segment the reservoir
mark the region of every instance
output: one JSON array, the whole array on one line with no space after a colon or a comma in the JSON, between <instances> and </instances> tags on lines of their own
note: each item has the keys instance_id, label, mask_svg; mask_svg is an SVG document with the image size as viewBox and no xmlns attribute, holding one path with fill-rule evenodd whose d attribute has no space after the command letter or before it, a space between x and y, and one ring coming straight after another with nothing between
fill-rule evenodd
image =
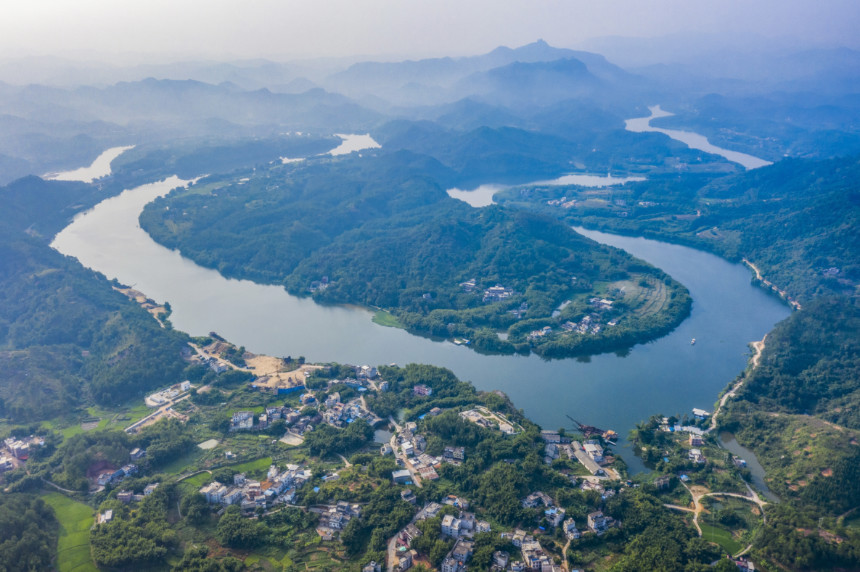
<instances>
[{"instance_id":1,"label":"reservoir","mask_svg":"<svg viewBox=\"0 0 860 572\"><path fill-rule=\"evenodd\" d=\"M55 237L53 247L80 260L84 265L139 290L159 302L169 301L173 310L171 320L175 327L197 337L214 331L250 351L278 356L304 356L310 361L362 364L427 363L449 368L461 379L470 381L480 390L503 390L526 415L546 428L571 427L567 414L584 423L617 431L623 438L636 423L654 414L688 414L693 406L711 410L719 392L746 366L749 341L759 340L790 312L780 300L751 285L749 270L705 252L646 239L616 236L581 230L587 237L625 250L663 269L688 288L694 301L691 316L672 333L650 343L636 346L623 355L605 354L581 360L572 359L548 361L536 356L487 356L445 341L435 341L371 323L371 312L362 309L316 305L311 299L291 296L282 287L224 278L217 271L203 268L155 242L139 227L138 217L144 205L185 182L174 178L132 189L105 201L78 217ZM617 449L634 471L642 466L622 438Z\"/></svg>"}]
</instances>

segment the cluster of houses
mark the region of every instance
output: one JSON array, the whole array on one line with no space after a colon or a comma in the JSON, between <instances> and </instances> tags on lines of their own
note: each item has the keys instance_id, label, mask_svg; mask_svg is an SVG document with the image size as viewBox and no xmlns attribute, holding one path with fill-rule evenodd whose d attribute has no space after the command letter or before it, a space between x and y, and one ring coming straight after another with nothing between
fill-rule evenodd
<instances>
[{"instance_id":1,"label":"cluster of houses","mask_svg":"<svg viewBox=\"0 0 860 572\"><path fill-rule=\"evenodd\" d=\"M528 303L526 302L522 302L519 307L509 311L507 311L517 319L522 319L525 315L529 308Z\"/></svg>"},{"instance_id":2,"label":"cluster of houses","mask_svg":"<svg viewBox=\"0 0 860 572\"><path fill-rule=\"evenodd\" d=\"M565 196L559 199L552 199L547 201L547 205L552 206L559 206L565 209L575 208L577 204L577 199L569 199Z\"/></svg>"},{"instance_id":3,"label":"cluster of houses","mask_svg":"<svg viewBox=\"0 0 860 572\"><path fill-rule=\"evenodd\" d=\"M413 394L421 396L431 396L433 392L432 388L431 388L425 384L416 384L413 388Z\"/></svg>"},{"instance_id":4,"label":"cluster of houses","mask_svg":"<svg viewBox=\"0 0 860 572\"><path fill-rule=\"evenodd\" d=\"M564 520L566 512L563 508L555 506L551 497L543 492L538 491L530 494L521 501L524 508L543 508L546 522L553 528L559 527Z\"/></svg>"},{"instance_id":5,"label":"cluster of houses","mask_svg":"<svg viewBox=\"0 0 860 572\"><path fill-rule=\"evenodd\" d=\"M19 438L11 437L4 440L4 446L8 453L17 459L24 461L29 458L30 450L32 446L44 446L44 438L39 436L30 435L29 437L25 437Z\"/></svg>"},{"instance_id":6,"label":"cluster of houses","mask_svg":"<svg viewBox=\"0 0 860 572\"><path fill-rule=\"evenodd\" d=\"M599 441L594 439L586 440L584 444L577 441L572 441L553 431L542 431L542 437L545 442L544 460L548 465L563 454L572 460L576 460L586 468L592 475L602 477L607 475L603 467L607 460L604 455L604 451Z\"/></svg>"},{"instance_id":7,"label":"cluster of houses","mask_svg":"<svg viewBox=\"0 0 860 572\"><path fill-rule=\"evenodd\" d=\"M509 570L515 572L537 571L546 572L559 572L564 569L555 563L548 553L546 553L536 538L524 530L518 529L512 532L504 532L500 534L501 538L507 540L522 552L521 560L511 560L509 552L497 551L493 554L493 567L497 570ZM443 572L463 572L466 568L466 562L472 553L474 545L469 539L471 535L462 533L454 527L459 519L447 514L442 523L442 534L458 540L439 568ZM589 514L587 518L588 531L600 536L616 523L613 519L604 515L600 510ZM537 492L524 499L523 503L538 503L534 506L544 505L547 509L555 509L554 514L560 514L562 519L564 514L563 509L551 506L552 501L545 494ZM581 538L582 534L576 527L574 519L570 518L558 521L553 526L562 525L565 535L571 539ZM398 538L406 548L413 537L421 533L414 525L409 525ZM475 521L473 532L483 532L481 521ZM411 536L407 531L411 528ZM488 523L485 530L489 531ZM438 507L437 503L430 503Z\"/></svg>"},{"instance_id":8,"label":"cluster of houses","mask_svg":"<svg viewBox=\"0 0 860 572\"><path fill-rule=\"evenodd\" d=\"M131 491L125 490L119 491L116 498L124 504L128 504L132 502L138 502L150 495L156 490L160 483L153 483L148 485L144 489L143 494L135 494ZM111 522L113 519L113 510L109 509L99 514L98 514L93 527L100 524L105 524Z\"/></svg>"},{"instance_id":9,"label":"cluster of houses","mask_svg":"<svg viewBox=\"0 0 860 572\"><path fill-rule=\"evenodd\" d=\"M338 501L335 505L326 507L320 510L312 509L311 510L319 513L320 519L316 530L323 540L331 540L337 532L342 531L347 525L351 519L360 517L361 511L360 505L356 504L352 504L345 501Z\"/></svg>"},{"instance_id":10,"label":"cluster of houses","mask_svg":"<svg viewBox=\"0 0 860 572\"><path fill-rule=\"evenodd\" d=\"M324 276L318 281L312 281L308 287L308 291L312 293L314 292L326 290L330 284L328 276Z\"/></svg>"},{"instance_id":11,"label":"cluster of houses","mask_svg":"<svg viewBox=\"0 0 860 572\"><path fill-rule=\"evenodd\" d=\"M343 427L352 422L358 419L365 419L368 423L372 425L382 420L370 411L364 408L360 398L355 398L345 403L341 402L340 396L339 392L334 392L326 398L324 404L326 408L322 415L323 421L335 427Z\"/></svg>"},{"instance_id":12,"label":"cluster of houses","mask_svg":"<svg viewBox=\"0 0 860 572\"><path fill-rule=\"evenodd\" d=\"M497 429L507 435L515 435L523 431L522 427L510 421L502 413L491 412L483 406L478 406L476 408L460 412L460 416L466 420L488 429Z\"/></svg>"},{"instance_id":13,"label":"cluster of houses","mask_svg":"<svg viewBox=\"0 0 860 572\"><path fill-rule=\"evenodd\" d=\"M151 394L145 398L145 404L149 407L160 407L168 403L174 399L189 391L192 387L190 381L187 380L172 386L164 390Z\"/></svg>"},{"instance_id":14,"label":"cluster of houses","mask_svg":"<svg viewBox=\"0 0 860 572\"><path fill-rule=\"evenodd\" d=\"M120 468L112 471L106 471L99 474L96 479L97 484L102 487L115 484L120 482L126 478L135 474L138 472L138 467L134 464L127 464Z\"/></svg>"},{"instance_id":15,"label":"cluster of houses","mask_svg":"<svg viewBox=\"0 0 860 572\"><path fill-rule=\"evenodd\" d=\"M483 303L502 301L512 297L515 293L513 289L507 288L498 284L497 285L486 289L483 294L482 301Z\"/></svg>"},{"instance_id":16,"label":"cluster of houses","mask_svg":"<svg viewBox=\"0 0 860 572\"><path fill-rule=\"evenodd\" d=\"M440 572L462 572L466 570L466 562L472 555L474 551L474 542L459 537L451 550L442 562L440 568Z\"/></svg>"},{"instance_id":17,"label":"cluster of houses","mask_svg":"<svg viewBox=\"0 0 860 572\"><path fill-rule=\"evenodd\" d=\"M553 329L549 326L542 327L543 328L530 332L527 337L528 340L531 341L543 338L551 334Z\"/></svg>"},{"instance_id":18,"label":"cluster of houses","mask_svg":"<svg viewBox=\"0 0 860 572\"><path fill-rule=\"evenodd\" d=\"M416 516L415 520L420 521L435 517L445 504L459 509L457 515L447 514L443 517L440 526L441 534L456 541L453 547L445 557L440 566L441 572L463 572L466 568L466 563L473 553L474 544L471 540L476 533L490 532L491 528L489 522L477 520L474 513L467 512L469 504L467 500L451 495L442 499L441 503L431 502L424 506ZM410 549L412 541L423 533L415 524L410 523L396 535L397 557L394 563L394 570L408 570L414 563L417 553Z\"/></svg>"},{"instance_id":19,"label":"cluster of houses","mask_svg":"<svg viewBox=\"0 0 860 572\"><path fill-rule=\"evenodd\" d=\"M589 304L593 307L602 310L607 310L612 309L614 302L611 300L602 298L593 297L589 299Z\"/></svg>"},{"instance_id":20,"label":"cluster of houses","mask_svg":"<svg viewBox=\"0 0 860 572\"><path fill-rule=\"evenodd\" d=\"M505 566L512 571L516 572L520 572L528 570L537 570L543 572L561 572L563 568L556 566L548 554L544 551L539 542L531 535L520 529L516 529L513 533L502 533L502 538L510 540L511 544L522 551L522 560L512 561ZM508 555L504 552L505 561Z\"/></svg>"},{"instance_id":21,"label":"cluster of houses","mask_svg":"<svg viewBox=\"0 0 860 572\"><path fill-rule=\"evenodd\" d=\"M562 324L561 327L565 332L576 333L584 335L589 334L594 335L599 333L602 329L599 317L593 314L585 315L580 322L567 321ZM612 320L607 325L613 326L617 324L617 320Z\"/></svg>"},{"instance_id":22,"label":"cluster of houses","mask_svg":"<svg viewBox=\"0 0 860 572\"><path fill-rule=\"evenodd\" d=\"M705 444L704 431L698 427L692 426L671 425L668 418L664 417L660 426L660 431L675 433L689 433L688 444L690 448L687 452L688 459L694 463L699 464L704 464L707 460L701 449ZM711 413L700 409L694 409L693 411L696 418L702 420L707 418ZM747 464L743 459L737 458L732 460L737 467L743 467Z\"/></svg>"},{"instance_id":23,"label":"cluster of houses","mask_svg":"<svg viewBox=\"0 0 860 572\"><path fill-rule=\"evenodd\" d=\"M378 417L363 406L360 398L356 398L344 403L341 399L339 392L332 392L323 403L325 407L321 413L303 416L300 410L287 406L266 408L264 413L259 415L258 422L254 424L254 413L249 411L240 411L233 414L229 431L250 430L264 430L274 421L283 420L285 425L290 428L290 432L300 435L312 430L319 424L324 422L336 427L342 427L358 419L365 419L372 425L380 421ZM368 366L357 366L356 370L357 378L329 381L330 385L343 383L360 391L366 391L367 380L379 377L376 368ZM310 391L299 396L299 401L302 406L319 407L320 404L315 393ZM382 381L379 385L381 390L387 389L387 382Z\"/></svg>"},{"instance_id":24,"label":"cluster of houses","mask_svg":"<svg viewBox=\"0 0 860 572\"><path fill-rule=\"evenodd\" d=\"M394 438L394 443L400 454L396 456L397 465L405 468L392 472L392 480L398 484L407 484L413 481L414 475L418 475L420 479L437 480L439 476L436 470L443 462L442 457L435 457L425 453L427 442L424 436L416 432L418 425L412 421L404 425L402 429ZM393 452L392 448L383 446L381 453Z\"/></svg>"},{"instance_id":25,"label":"cluster of houses","mask_svg":"<svg viewBox=\"0 0 860 572\"><path fill-rule=\"evenodd\" d=\"M485 303L505 300L510 298L515 295L515 291L500 284L495 284L497 285L488 288L483 291L482 301ZM460 288L466 293L471 293L477 290L476 278L471 279L459 284Z\"/></svg>"},{"instance_id":26,"label":"cluster of houses","mask_svg":"<svg viewBox=\"0 0 860 572\"><path fill-rule=\"evenodd\" d=\"M288 465L286 471L281 471L273 464L268 471L266 479L262 481L255 481L246 478L245 473L234 475L233 485L227 485L214 481L203 487L199 491L210 504L220 504L226 506L237 504L243 511L250 512L259 507L265 509L276 503L291 504L295 499L296 491L313 477L311 471L301 468L297 465Z\"/></svg>"}]
</instances>

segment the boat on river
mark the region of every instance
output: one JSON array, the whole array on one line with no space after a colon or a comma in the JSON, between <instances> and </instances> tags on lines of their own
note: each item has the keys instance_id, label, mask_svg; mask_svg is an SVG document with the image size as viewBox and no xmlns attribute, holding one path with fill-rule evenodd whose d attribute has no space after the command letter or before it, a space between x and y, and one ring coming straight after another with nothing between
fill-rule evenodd
<instances>
[{"instance_id":1,"label":"boat on river","mask_svg":"<svg viewBox=\"0 0 860 572\"><path fill-rule=\"evenodd\" d=\"M696 338L692 338L690 344L691 345L695 345L696 343Z\"/></svg>"}]
</instances>

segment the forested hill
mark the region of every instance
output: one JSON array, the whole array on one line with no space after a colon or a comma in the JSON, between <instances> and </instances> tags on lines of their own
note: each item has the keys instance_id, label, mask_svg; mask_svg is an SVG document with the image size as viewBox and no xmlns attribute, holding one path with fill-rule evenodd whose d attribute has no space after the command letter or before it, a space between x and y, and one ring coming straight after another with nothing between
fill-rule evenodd
<instances>
[{"instance_id":1,"label":"forested hill","mask_svg":"<svg viewBox=\"0 0 860 572\"><path fill-rule=\"evenodd\" d=\"M860 504L860 337L860 307L854 297L824 297L811 302L779 324L768 335L759 366L748 373L746 383L722 420L722 428L733 431L739 442L753 451L766 471L766 483L783 501L769 510L767 522L756 539L753 557L758 561L774 563L780 568L796 570L855 569L860 555L857 534L852 515Z\"/></svg>"},{"instance_id":2,"label":"forested hill","mask_svg":"<svg viewBox=\"0 0 860 572\"><path fill-rule=\"evenodd\" d=\"M829 297L816 300L778 325L769 334L759 367L752 372L740 396L768 410L815 415L837 424L860 430L860 322L860 301L851 298Z\"/></svg>"},{"instance_id":3,"label":"forested hill","mask_svg":"<svg viewBox=\"0 0 860 572\"><path fill-rule=\"evenodd\" d=\"M860 281L860 188L860 156L821 161L788 159L769 166L722 178L704 177L653 176L647 181L607 191L607 202L598 203L576 188L533 189L526 200L513 192L499 199L529 206L570 221L614 232L642 234L710 250L733 260L747 259L757 265L764 277L802 302L821 295L844 294L855 295ZM547 205L547 201L561 197L580 200L575 208L565 209Z\"/></svg>"},{"instance_id":4,"label":"forested hill","mask_svg":"<svg viewBox=\"0 0 860 572\"><path fill-rule=\"evenodd\" d=\"M459 336L475 340L480 349L496 351L534 351L558 355L623 347L666 332L686 316L690 302L685 290L668 276L618 250L596 244L549 217L495 207L476 209L448 197L439 180L446 180L451 172L434 159L402 150L396 153L338 159L316 159L303 164L279 165L227 179L215 177L148 205L141 217L142 226L161 243L227 275L283 284L294 294L312 293L318 301L378 306L395 312L404 325L415 331L444 337ZM632 310L602 336L565 335L559 325L588 313L588 296L606 295L614 283L634 279L661 301L656 312L638 314ZM509 292L498 300L488 299L484 292L499 284ZM529 332L549 327L554 334L529 339ZM510 340L501 340L494 332L509 331ZM553 317L553 311L568 300L574 301ZM472 288L462 285L474 278Z\"/></svg>"},{"instance_id":5,"label":"forested hill","mask_svg":"<svg viewBox=\"0 0 860 572\"><path fill-rule=\"evenodd\" d=\"M159 385L177 381L184 366L179 352L185 343L185 335L161 328L148 313L113 289L105 278L84 268L75 260L61 255L48 246L51 237L66 224L74 213L100 199L102 193L91 185L43 181L30 176L0 189L0 201L5 206L0 212L0 414L18 421L45 419L72 411L77 406L89 403L117 403Z\"/></svg>"}]
</instances>

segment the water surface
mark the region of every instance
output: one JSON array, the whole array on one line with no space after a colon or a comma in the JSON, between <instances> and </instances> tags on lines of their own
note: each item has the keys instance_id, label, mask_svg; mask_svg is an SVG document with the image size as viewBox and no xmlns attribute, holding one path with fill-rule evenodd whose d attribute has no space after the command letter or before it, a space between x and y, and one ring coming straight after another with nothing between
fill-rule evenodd
<instances>
[{"instance_id":1,"label":"water surface","mask_svg":"<svg viewBox=\"0 0 860 572\"><path fill-rule=\"evenodd\" d=\"M568 174L555 179L530 183L526 185L559 186L576 185L580 186L600 188L609 186L622 185L627 182L645 180L644 177L614 177L610 175L576 174ZM493 197L497 192L512 187L498 184L484 184L472 190L465 190L454 188L447 190L447 194L451 197L465 202L474 207L479 208L491 205L494 201Z\"/></svg>"},{"instance_id":2,"label":"water surface","mask_svg":"<svg viewBox=\"0 0 860 572\"><path fill-rule=\"evenodd\" d=\"M134 146L116 147L108 149L99 155L90 166L80 168L75 170L58 173L48 174L43 177L47 180L76 181L90 183L97 179L107 176L111 174L111 164L113 160L126 151L135 147Z\"/></svg>"},{"instance_id":3,"label":"water surface","mask_svg":"<svg viewBox=\"0 0 860 572\"><path fill-rule=\"evenodd\" d=\"M184 182L175 177L127 191L105 201L75 219L51 244L60 252L77 258L86 266L132 286L159 302L170 301L173 311L171 320L176 328L195 336L214 331L253 352L281 356L304 356L310 361L335 361L354 364L427 363L446 367L481 390L502 389L529 417L546 428L570 427L567 414L585 423L616 430L624 437L635 424L655 413L684 414L694 407L710 409L721 389L746 365L749 341L759 339L790 312L780 301L751 285L749 270L712 255L682 246L581 230L586 236L619 247L665 270L689 289L694 301L691 316L667 337L633 348L627 355L604 354L582 361L572 359L548 361L536 356L486 356L446 341L434 341L372 323L371 312L359 308L317 305L309 298L292 297L282 287L226 278L214 270L204 268L153 241L138 225L138 215L146 204ZM642 465L622 440L619 452L635 470Z\"/></svg>"},{"instance_id":4,"label":"water surface","mask_svg":"<svg viewBox=\"0 0 860 572\"><path fill-rule=\"evenodd\" d=\"M648 107L652 114L647 117L628 119L625 126L627 130L635 133L648 132L658 132L684 143L690 148L721 156L732 162L740 164L747 169L753 169L772 164L772 162L747 154L722 148L711 144L705 136L692 132L654 127L650 125L651 120L658 118L672 116L672 113L662 110L659 105Z\"/></svg>"},{"instance_id":5,"label":"water surface","mask_svg":"<svg viewBox=\"0 0 860 572\"><path fill-rule=\"evenodd\" d=\"M720 441L722 446L733 454L746 461L746 465L750 472L751 480L758 490L762 492L765 497L772 502L780 503L780 500L768 487L765 481L765 472L754 453L739 444L732 433L726 432L720 433Z\"/></svg>"}]
</instances>

